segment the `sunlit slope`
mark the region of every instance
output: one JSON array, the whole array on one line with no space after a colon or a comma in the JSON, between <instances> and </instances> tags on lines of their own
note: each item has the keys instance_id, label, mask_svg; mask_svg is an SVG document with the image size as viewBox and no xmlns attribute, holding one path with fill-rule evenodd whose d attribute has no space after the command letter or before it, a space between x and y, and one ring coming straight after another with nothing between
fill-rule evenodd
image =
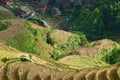
<instances>
[{"instance_id":1,"label":"sunlit slope","mask_svg":"<svg viewBox=\"0 0 120 80\"><path fill-rule=\"evenodd\" d=\"M58 61L54 61L48 58L43 57L34 55L33 54L25 53L24 53L13 48L7 46L3 44L0 44L0 67L1 65L0 72L0 80L7 80L5 79L12 80L21 80L19 79L28 80L64 80L106 80L104 79L111 80L119 80L119 71L120 73L119 67L120 67L119 63L111 66L107 64L104 62L94 59L90 58L82 57L76 55L70 56L68 56Z\"/></svg>"}]
</instances>

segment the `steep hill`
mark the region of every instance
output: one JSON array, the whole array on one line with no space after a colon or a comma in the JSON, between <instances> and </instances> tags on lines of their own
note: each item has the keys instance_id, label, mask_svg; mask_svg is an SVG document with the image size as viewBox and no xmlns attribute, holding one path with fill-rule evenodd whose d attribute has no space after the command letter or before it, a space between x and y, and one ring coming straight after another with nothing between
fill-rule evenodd
<instances>
[{"instance_id":1,"label":"steep hill","mask_svg":"<svg viewBox=\"0 0 120 80\"><path fill-rule=\"evenodd\" d=\"M34 53L39 55L43 55L40 53L44 53L48 55L49 56L50 56L55 52L59 52L56 54L60 55L58 54L65 54L65 53L77 48L81 46L82 46L82 45L84 41L84 45L87 42L86 37L81 34L80 36L77 34L72 33L60 30L57 30L45 28L41 26L39 26L29 21L28 21L21 19L16 18L16 19L3 20L3 21L1 19L1 22L4 22L6 21L10 23L10 25L8 25L8 28L4 30L0 31L0 42L4 43L8 45L24 52ZM66 47L66 50L65 50L61 47ZM75 41L77 42L74 42Z\"/></svg>"},{"instance_id":2,"label":"steep hill","mask_svg":"<svg viewBox=\"0 0 120 80\"><path fill-rule=\"evenodd\" d=\"M48 59L41 58L37 56L31 54L31 59L30 56L26 53L24 53L17 50L13 48L7 46L3 44L0 44L0 67L1 65L0 72L0 80L19 80L23 79L24 80L59 80L97 80L106 80L104 79L111 80L118 80L120 79L119 70L120 65L118 64L113 65L111 66L99 63L96 60L95 63L90 59L87 60L87 58L82 58L82 61L81 60L80 63L83 62L81 61L88 63L83 65L84 64L79 64L79 68L78 65L73 65L74 63L71 64L71 63L70 61L73 60L72 57L69 57L63 60L59 61L53 61L50 59L46 60ZM64 64L60 62L62 61L64 62L69 61L69 62L66 63L70 63L70 64ZM78 58L80 58L76 56L76 60ZM88 65L89 61L91 63ZM80 67L80 65L83 66L83 67ZM70 60L67 60L68 59Z\"/></svg>"}]
</instances>

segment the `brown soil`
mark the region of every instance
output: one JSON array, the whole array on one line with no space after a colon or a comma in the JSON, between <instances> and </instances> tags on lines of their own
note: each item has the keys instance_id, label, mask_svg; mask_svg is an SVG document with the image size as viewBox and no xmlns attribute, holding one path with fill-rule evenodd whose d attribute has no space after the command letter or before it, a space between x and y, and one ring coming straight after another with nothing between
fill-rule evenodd
<instances>
[{"instance_id":1,"label":"brown soil","mask_svg":"<svg viewBox=\"0 0 120 80\"><path fill-rule=\"evenodd\" d=\"M10 64L7 66L7 75L8 79L9 79L12 80L10 79L15 80L19 80L18 71L19 65L17 65L14 63Z\"/></svg>"},{"instance_id":2,"label":"brown soil","mask_svg":"<svg viewBox=\"0 0 120 80\"><path fill-rule=\"evenodd\" d=\"M7 72L7 67L5 66L6 67L2 67L0 70L0 80L7 80L6 74Z\"/></svg>"},{"instance_id":3,"label":"brown soil","mask_svg":"<svg viewBox=\"0 0 120 80\"><path fill-rule=\"evenodd\" d=\"M66 43L68 39L72 36L72 33L61 30L54 30L51 35L51 37L56 38L54 39L58 39L56 40L57 42L56 41L57 45L61 45Z\"/></svg>"},{"instance_id":4,"label":"brown soil","mask_svg":"<svg viewBox=\"0 0 120 80\"><path fill-rule=\"evenodd\" d=\"M76 72L71 72L69 73L64 75L63 80L73 80L74 79L74 75L78 73Z\"/></svg>"},{"instance_id":5,"label":"brown soil","mask_svg":"<svg viewBox=\"0 0 120 80\"><path fill-rule=\"evenodd\" d=\"M118 67L116 66L109 68L107 72L108 79L111 80L120 80L118 78L117 71Z\"/></svg>"},{"instance_id":6,"label":"brown soil","mask_svg":"<svg viewBox=\"0 0 120 80\"><path fill-rule=\"evenodd\" d=\"M0 42L4 42L4 41L9 39L10 38L14 37L19 34L25 33L26 31L27 30L23 27L22 22L22 20L20 19L12 19L14 20L10 20L11 24L7 30L0 31Z\"/></svg>"},{"instance_id":7,"label":"brown soil","mask_svg":"<svg viewBox=\"0 0 120 80\"><path fill-rule=\"evenodd\" d=\"M96 74L96 79L99 80L107 80L107 78L106 73L107 69L101 69L103 70L99 70Z\"/></svg>"},{"instance_id":8,"label":"brown soil","mask_svg":"<svg viewBox=\"0 0 120 80\"><path fill-rule=\"evenodd\" d=\"M34 67L32 67L32 69L28 72L27 79L28 80L37 80L35 79L39 77L38 76L42 79L43 79L50 75L51 74L47 74L51 71L50 70L49 68L38 65Z\"/></svg>"},{"instance_id":9,"label":"brown soil","mask_svg":"<svg viewBox=\"0 0 120 80\"><path fill-rule=\"evenodd\" d=\"M83 70L81 71L77 74L74 76L74 80L86 80L85 76L86 76L89 71L90 70Z\"/></svg>"},{"instance_id":10,"label":"brown soil","mask_svg":"<svg viewBox=\"0 0 120 80\"><path fill-rule=\"evenodd\" d=\"M42 79L45 80L53 80L51 79L51 75L55 73L56 72L52 70L49 70L45 71L41 74L38 75L41 76Z\"/></svg>"},{"instance_id":11,"label":"brown soil","mask_svg":"<svg viewBox=\"0 0 120 80\"><path fill-rule=\"evenodd\" d=\"M115 43L112 41L108 39L102 39L104 40L100 40L90 43L91 45L92 46L98 49L98 50L107 49L105 48L110 49L116 48L115 47Z\"/></svg>"},{"instance_id":12,"label":"brown soil","mask_svg":"<svg viewBox=\"0 0 120 80\"><path fill-rule=\"evenodd\" d=\"M51 76L51 80L62 80L65 74L69 73L67 72L55 72L57 73L52 73Z\"/></svg>"},{"instance_id":13,"label":"brown soil","mask_svg":"<svg viewBox=\"0 0 120 80\"><path fill-rule=\"evenodd\" d=\"M115 80L119 80L117 74L118 73L119 75L119 70L118 66L114 66L109 68L105 68L100 70L95 70L91 71L87 69L84 69L78 72L74 71L59 71L51 69L50 69L47 67L33 63L29 62L16 62L14 63L10 63L6 66L2 67L0 70L0 80ZM108 78L109 76L109 79Z\"/></svg>"},{"instance_id":14,"label":"brown soil","mask_svg":"<svg viewBox=\"0 0 120 80\"><path fill-rule=\"evenodd\" d=\"M120 80L120 66L117 71L117 74Z\"/></svg>"},{"instance_id":15,"label":"brown soil","mask_svg":"<svg viewBox=\"0 0 120 80\"><path fill-rule=\"evenodd\" d=\"M54 53L53 52L53 47L52 47L43 41L42 40L38 40L38 43L40 51L50 54Z\"/></svg>"},{"instance_id":16,"label":"brown soil","mask_svg":"<svg viewBox=\"0 0 120 80\"><path fill-rule=\"evenodd\" d=\"M35 66L37 65L33 63L23 62L25 63L21 62L17 62L19 63L16 63L16 65L19 65L19 72L18 70L19 78L21 80L27 80L27 77L26 77L30 69L34 67Z\"/></svg>"},{"instance_id":17,"label":"brown soil","mask_svg":"<svg viewBox=\"0 0 120 80\"><path fill-rule=\"evenodd\" d=\"M73 55L74 54L87 57L94 58L98 55L98 52L96 48L90 47L85 47L78 49L70 53L71 54Z\"/></svg>"},{"instance_id":18,"label":"brown soil","mask_svg":"<svg viewBox=\"0 0 120 80\"><path fill-rule=\"evenodd\" d=\"M43 73L41 72L40 72L39 68L35 68L37 69L33 69L29 71L27 76L27 80L38 80L38 77L40 73Z\"/></svg>"},{"instance_id":19,"label":"brown soil","mask_svg":"<svg viewBox=\"0 0 120 80\"><path fill-rule=\"evenodd\" d=\"M96 70L89 72L86 76L86 80L94 80L95 79L95 75L97 71L98 70Z\"/></svg>"},{"instance_id":20,"label":"brown soil","mask_svg":"<svg viewBox=\"0 0 120 80\"><path fill-rule=\"evenodd\" d=\"M31 23L32 27L33 28L42 30L45 29L47 29L43 27L33 23Z\"/></svg>"}]
</instances>

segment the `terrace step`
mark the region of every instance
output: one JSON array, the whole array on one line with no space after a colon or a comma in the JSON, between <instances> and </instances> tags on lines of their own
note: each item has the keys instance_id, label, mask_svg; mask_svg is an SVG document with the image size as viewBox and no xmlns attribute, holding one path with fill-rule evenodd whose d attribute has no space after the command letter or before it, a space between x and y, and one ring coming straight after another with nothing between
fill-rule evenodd
<instances>
[{"instance_id":1,"label":"terrace step","mask_svg":"<svg viewBox=\"0 0 120 80\"><path fill-rule=\"evenodd\" d=\"M120 80L120 67L118 67L117 72L119 80Z\"/></svg>"},{"instance_id":2,"label":"terrace step","mask_svg":"<svg viewBox=\"0 0 120 80\"><path fill-rule=\"evenodd\" d=\"M97 70L92 70L94 71L90 71L86 76L86 80L95 80L95 77Z\"/></svg>"},{"instance_id":3,"label":"terrace step","mask_svg":"<svg viewBox=\"0 0 120 80\"><path fill-rule=\"evenodd\" d=\"M18 70L19 66L20 65L16 65L16 63L11 63L7 65L7 74L6 74L8 78L8 80L19 80Z\"/></svg>"},{"instance_id":4,"label":"terrace step","mask_svg":"<svg viewBox=\"0 0 120 80\"><path fill-rule=\"evenodd\" d=\"M77 74L74 76L74 80L86 80L85 76L86 76L89 71L90 70L83 70L81 71Z\"/></svg>"},{"instance_id":5,"label":"terrace step","mask_svg":"<svg viewBox=\"0 0 120 80\"><path fill-rule=\"evenodd\" d=\"M71 72L67 74L66 73L63 77L63 80L73 80L74 79L74 75L78 73L76 72Z\"/></svg>"},{"instance_id":6,"label":"terrace step","mask_svg":"<svg viewBox=\"0 0 120 80\"><path fill-rule=\"evenodd\" d=\"M6 74L7 72L7 66L5 66L1 68L0 71L0 80L7 80Z\"/></svg>"},{"instance_id":7,"label":"terrace step","mask_svg":"<svg viewBox=\"0 0 120 80\"><path fill-rule=\"evenodd\" d=\"M118 67L119 66L116 66L112 67L107 70L107 74L108 80L119 80L118 77L117 71Z\"/></svg>"},{"instance_id":8,"label":"terrace step","mask_svg":"<svg viewBox=\"0 0 120 80\"><path fill-rule=\"evenodd\" d=\"M106 69L102 69L98 71L97 72L95 78L95 80L108 80L106 75L107 67Z\"/></svg>"},{"instance_id":9,"label":"terrace step","mask_svg":"<svg viewBox=\"0 0 120 80\"><path fill-rule=\"evenodd\" d=\"M15 64L17 65L15 66L19 65L18 73L19 77L19 80L27 80L27 75L31 68L32 69L35 65L36 67L36 64L28 62L20 62Z\"/></svg>"},{"instance_id":10,"label":"terrace step","mask_svg":"<svg viewBox=\"0 0 120 80\"><path fill-rule=\"evenodd\" d=\"M51 80L63 80L63 76L68 73L70 72L54 72L56 73L52 73L51 78Z\"/></svg>"},{"instance_id":11,"label":"terrace step","mask_svg":"<svg viewBox=\"0 0 120 80\"><path fill-rule=\"evenodd\" d=\"M52 75L50 75L55 73L55 71L51 70L44 72L38 75L41 76L43 80L52 80L51 77L52 79Z\"/></svg>"},{"instance_id":12,"label":"terrace step","mask_svg":"<svg viewBox=\"0 0 120 80\"><path fill-rule=\"evenodd\" d=\"M33 67L33 69L29 71L27 76L27 80L42 80L42 79L39 75L40 71L39 68L34 69Z\"/></svg>"}]
</instances>

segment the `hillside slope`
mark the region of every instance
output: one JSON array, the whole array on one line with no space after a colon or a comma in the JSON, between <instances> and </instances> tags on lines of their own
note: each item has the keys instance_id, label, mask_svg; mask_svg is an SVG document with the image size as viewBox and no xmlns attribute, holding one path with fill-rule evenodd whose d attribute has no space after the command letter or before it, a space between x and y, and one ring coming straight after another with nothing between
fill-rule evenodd
<instances>
[{"instance_id":1,"label":"hillside slope","mask_svg":"<svg viewBox=\"0 0 120 80\"><path fill-rule=\"evenodd\" d=\"M23 79L24 80L58 80L97 80L106 80L104 79L113 80L119 80L120 78L119 72L120 65L118 64L110 66L105 66L105 65L100 66L101 63L99 64L94 65L94 63L91 63L91 65L86 64L86 66L90 66L88 68L86 67L80 67L80 69L76 68L75 69L75 64L74 66L69 64L70 65L67 65L63 64L58 61L59 62L56 62L38 57L34 55L30 55L32 56L30 60L30 58L28 54L21 52L15 49L4 45L5 44L0 44L0 67L1 65L0 72L0 80L19 80ZM87 61L91 61L90 59ZM93 69L93 65L95 66ZM104 73L105 75L102 74ZM80 63L79 65L81 65ZM77 68L77 65L76 66Z\"/></svg>"},{"instance_id":2,"label":"hillside slope","mask_svg":"<svg viewBox=\"0 0 120 80\"><path fill-rule=\"evenodd\" d=\"M87 41L84 35L83 37L82 34L80 36L77 34L72 33L60 30L57 30L45 28L41 26L39 26L33 23L32 22L17 18L17 19L2 20L4 21L0 20L3 21L1 22L8 21L10 24L6 30L4 30L0 31L0 42L4 43L8 45L24 52L37 53L39 56L41 52L42 53L46 53L49 56L55 52L60 52L60 54L65 54L65 53L77 48L81 46L80 43L81 45L84 41L86 43ZM66 47L66 49L65 51L62 47ZM68 49L67 47L68 45L69 47ZM77 41L74 43L72 42Z\"/></svg>"},{"instance_id":3,"label":"hillside slope","mask_svg":"<svg viewBox=\"0 0 120 80\"><path fill-rule=\"evenodd\" d=\"M15 18L14 14L5 8L4 8L0 6L0 20L10 19Z\"/></svg>"}]
</instances>

